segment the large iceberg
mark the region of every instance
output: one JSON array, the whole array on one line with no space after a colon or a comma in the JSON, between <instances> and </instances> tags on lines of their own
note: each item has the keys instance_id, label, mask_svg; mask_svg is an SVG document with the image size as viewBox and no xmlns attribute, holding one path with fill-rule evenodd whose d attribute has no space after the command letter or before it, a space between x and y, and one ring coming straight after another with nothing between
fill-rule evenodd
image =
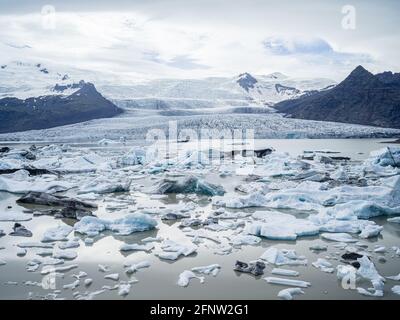
<instances>
[{"instance_id":1,"label":"large iceberg","mask_svg":"<svg viewBox=\"0 0 400 320\"><path fill-rule=\"evenodd\" d=\"M121 218L113 220L109 220L101 219L96 217L88 216L84 217L78 222L74 226L75 231L92 237L97 235L102 232L108 230L116 233L120 235L128 235L134 232L138 232L148 230L155 228L157 224L156 220L150 217L149 215L141 213L132 213L134 214L129 214Z\"/></svg>"}]
</instances>

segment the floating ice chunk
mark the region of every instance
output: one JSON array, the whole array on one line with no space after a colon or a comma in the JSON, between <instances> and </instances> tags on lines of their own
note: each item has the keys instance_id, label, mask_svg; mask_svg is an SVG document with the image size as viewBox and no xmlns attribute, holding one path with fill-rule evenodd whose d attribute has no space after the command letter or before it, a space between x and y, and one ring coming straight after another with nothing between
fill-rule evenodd
<instances>
[{"instance_id":1,"label":"floating ice chunk","mask_svg":"<svg viewBox=\"0 0 400 320\"><path fill-rule=\"evenodd\" d=\"M248 263L237 260L234 267L234 270L240 272L246 273L250 273L256 276L261 276L264 272L265 267L265 263L261 261L253 261Z\"/></svg>"},{"instance_id":2,"label":"floating ice chunk","mask_svg":"<svg viewBox=\"0 0 400 320\"><path fill-rule=\"evenodd\" d=\"M246 226L245 232L274 240L296 240L300 236L317 235L319 232L320 227L305 219L298 219L291 215L278 212L257 212L253 214L253 218L263 220L263 222L254 222Z\"/></svg>"},{"instance_id":3,"label":"floating ice chunk","mask_svg":"<svg viewBox=\"0 0 400 320\"><path fill-rule=\"evenodd\" d=\"M318 258L317 261L313 262L312 265L317 268L324 272L329 273L333 273L334 271L334 269L331 263L325 259L321 258Z\"/></svg>"},{"instance_id":4,"label":"floating ice chunk","mask_svg":"<svg viewBox=\"0 0 400 320\"><path fill-rule=\"evenodd\" d=\"M131 285L130 283L121 283L120 285L119 283L118 294L119 296L123 296L124 297L128 295L130 293Z\"/></svg>"},{"instance_id":5,"label":"floating ice chunk","mask_svg":"<svg viewBox=\"0 0 400 320\"><path fill-rule=\"evenodd\" d=\"M360 264L360 266L358 270L357 271L357 275L358 275L363 278L373 281L378 281L383 282L385 281L384 277L381 276L376 269L375 266L372 261L369 260L367 256L362 256L362 257L357 259L357 260Z\"/></svg>"},{"instance_id":6,"label":"floating ice chunk","mask_svg":"<svg viewBox=\"0 0 400 320\"><path fill-rule=\"evenodd\" d=\"M387 221L389 222L396 223L400 224L400 217L395 217L393 218L388 218Z\"/></svg>"},{"instance_id":7,"label":"floating ice chunk","mask_svg":"<svg viewBox=\"0 0 400 320\"><path fill-rule=\"evenodd\" d=\"M78 265L76 264L71 264L73 265L62 266L60 267L46 266L42 269L41 274L44 275L51 273L66 272L78 267Z\"/></svg>"},{"instance_id":8,"label":"floating ice chunk","mask_svg":"<svg viewBox=\"0 0 400 320\"><path fill-rule=\"evenodd\" d=\"M157 236L159 237L147 237L141 240L143 242L160 242L164 240L163 237Z\"/></svg>"},{"instance_id":9,"label":"floating ice chunk","mask_svg":"<svg viewBox=\"0 0 400 320\"><path fill-rule=\"evenodd\" d=\"M383 229L383 227L378 225L374 225L370 224L372 225L368 225L364 228L362 230L359 236L361 237L359 238L368 238L378 236Z\"/></svg>"},{"instance_id":10,"label":"floating ice chunk","mask_svg":"<svg viewBox=\"0 0 400 320\"><path fill-rule=\"evenodd\" d=\"M0 214L0 221L11 221L15 222L22 221L28 221L32 219L32 215L17 212L7 211L1 210L3 211Z\"/></svg>"},{"instance_id":11,"label":"floating ice chunk","mask_svg":"<svg viewBox=\"0 0 400 320\"><path fill-rule=\"evenodd\" d=\"M26 249L22 248L17 248L17 253L16 251L17 256L22 257L26 255L27 251Z\"/></svg>"},{"instance_id":12,"label":"floating ice chunk","mask_svg":"<svg viewBox=\"0 0 400 320\"><path fill-rule=\"evenodd\" d=\"M72 260L76 258L77 257L77 253L75 251L69 250L57 250L59 251L54 251L52 256L54 257L52 258L64 259L68 260Z\"/></svg>"},{"instance_id":13,"label":"floating ice chunk","mask_svg":"<svg viewBox=\"0 0 400 320\"><path fill-rule=\"evenodd\" d=\"M213 264L206 266L196 267L192 268L191 271L208 275L211 274L214 276L216 276L219 272L221 268L222 267L218 264Z\"/></svg>"},{"instance_id":14,"label":"floating ice chunk","mask_svg":"<svg viewBox=\"0 0 400 320\"><path fill-rule=\"evenodd\" d=\"M312 285L308 282L299 280L289 279L274 277L264 277L266 278L262 278L268 282L268 283L275 284L290 286L306 288Z\"/></svg>"},{"instance_id":15,"label":"floating ice chunk","mask_svg":"<svg viewBox=\"0 0 400 320\"><path fill-rule=\"evenodd\" d=\"M379 297L383 297L384 293L383 294L383 290L376 290L372 292L360 287L357 287L357 292L361 294L366 296Z\"/></svg>"},{"instance_id":16,"label":"floating ice chunk","mask_svg":"<svg viewBox=\"0 0 400 320\"><path fill-rule=\"evenodd\" d=\"M143 245L137 244L124 244L120 246L120 251L124 251L122 252L129 251L149 251L153 249L154 248L154 244L148 243Z\"/></svg>"},{"instance_id":17,"label":"floating ice chunk","mask_svg":"<svg viewBox=\"0 0 400 320\"><path fill-rule=\"evenodd\" d=\"M388 276L385 278L397 281L400 281L400 272L398 275L394 276Z\"/></svg>"},{"instance_id":18,"label":"floating ice chunk","mask_svg":"<svg viewBox=\"0 0 400 320\"><path fill-rule=\"evenodd\" d=\"M134 232L138 232L153 229L157 224L156 220L155 220L146 214L138 213L132 213L134 214L129 214L122 218L114 220L106 220L95 217L88 216L84 217L78 222L74 225L75 231L84 234L91 236L97 236L101 231L109 230L121 235L128 235Z\"/></svg>"},{"instance_id":19,"label":"floating ice chunk","mask_svg":"<svg viewBox=\"0 0 400 320\"><path fill-rule=\"evenodd\" d=\"M392 287L391 291L396 294L399 295L400 295L400 285L394 285L396 286Z\"/></svg>"},{"instance_id":20,"label":"floating ice chunk","mask_svg":"<svg viewBox=\"0 0 400 320\"><path fill-rule=\"evenodd\" d=\"M67 240L69 241L59 243L58 245L59 249L65 249L76 248L80 246L79 241L75 240Z\"/></svg>"},{"instance_id":21,"label":"floating ice chunk","mask_svg":"<svg viewBox=\"0 0 400 320\"><path fill-rule=\"evenodd\" d=\"M327 246L325 245L315 244L317 245L313 245L308 249L315 251L323 251L327 250Z\"/></svg>"},{"instance_id":22,"label":"floating ice chunk","mask_svg":"<svg viewBox=\"0 0 400 320\"><path fill-rule=\"evenodd\" d=\"M204 283L204 277L195 276L197 275L191 271L187 270L184 270L179 276L179 278L177 284L182 287L186 287L188 286L191 279L196 278L194 279L199 279L200 283Z\"/></svg>"},{"instance_id":23,"label":"floating ice chunk","mask_svg":"<svg viewBox=\"0 0 400 320\"><path fill-rule=\"evenodd\" d=\"M107 272L111 269L109 267L101 264L98 264L98 270L102 272Z\"/></svg>"},{"instance_id":24,"label":"floating ice chunk","mask_svg":"<svg viewBox=\"0 0 400 320\"><path fill-rule=\"evenodd\" d=\"M368 160L375 164L385 167L385 166L400 167L400 148L396 147L388 147L378 150L374 151L370 153L371 158L369 159Z\"/></svg>"},{"instance_id":25,"label":"floating ice chunk","mask_svg":"<svg viewBox=\"0 0 400 320\"><path fill-rule=\"evenodd\" d=\"M135 264L130 265L126 265L124 266L128 268L124 271L128 274L130 274L134 273L140 269L145 268L147 268L151 266L150 262L145 260L146 261L142 261Z\"/></svg>"},{"instance_id":26,"label":"floating ice chunk","mask_svg":"<svg viewBox=\"0 0 400 320\"><path fill-rule=\"evenodd\" d=\"M79 280L80 279L86 277L87 277L88 274L86 272L82 271L81 270L78 274L74 274L71 276Z\"/></svg>"},{"instance_id":27,"label":"floating ice chunk","mask_svg":"<svg viewBox=\"0 0 400 320\"><path fill-rule=\"evenodd\" d=\"M284 276L298 276L299 274L299 272L294 270L283 269L279 268L273 268L271 272L273 274Z\"/></svg>"},{"instance_id":28,"label":"floating ice chunk","mask_svg":"<svg viewBox=\"0 0 400 320\"><path fill-rule=\"evenodd\" d=\"M41 241L44 242L63 241L67 240L67 236L72 232L73 228L73 227L66 225L62 225L46 230L43 236Z\"/></svg>"},{"instance_id":29,"label":"floating ice chunk","mask_svg":"<svg viewBox=\"0 0 400 320\"><path fill-rule=\"evenodd\" d=\"M189 245L179 244L171 240L164 240L161 244L161 249L164 251L160 253L156 253L157 256L162 259L172 260L176 260L182 255L187 256L196 252L197 250L197 246L190 244Z\"/></svg>"},{"instance_id":30,"label":"floating ice chunk","mask_svg":"<svg viewBox=\"0 0 400 320\"><path fill-rule=\"evenodd\" d=\"M296 252L293 250L282 249L278 249L274 247L269 247L260 257L260 259L267 261L269 263L277 265L307 265L308 262L306 258L301 256L297 256Z\"/></svg>"},{"instance_id":31,"label":"floating ice chunk","mask_svg":"<svg viewBox=\"0 0 400 320\"><path fill-rule=\"evenodd\" d=\"M52 249L54 245L53 243L45 244L47 243L31 242L24 242L26 243L21 243L17 244L18 247L23 248L37 248Z\"/></svg>"},{"instance_id":32,"label":"floating ice chunk","mask_svg":"<svg viewBox=\"0 0 400 320\"><path fill-rule=\"evenodd\" d=\"M386 252L386 247L384 246L379 246L375 248L374 251L376 253L382 253Z\"/></svg>"},{"instance_id":33,"label":"floating ice chunk","mask_svg":"<svg viewBox=\"0 0 400 320\"><path fill-rule=\"evenodd\" d=\"M0 259L0 266L6 265L6 261L2 259Z\"/></svg>"},{"instance_id":34,"label":"floating ice chunk","mask_svg":"<svg viewBox=\"0 0 400 320\"><path fill-rule=\"evenodd\" d=\"M278 297L284 300L292 300L294 295L304 294L304 291L300 288L286 288L288 289L284 289L280 291L279 290Z\"/></svg>"},{"instance_id":35,"label":"floating ice chunk","mask_svg":"<svg viewBox=\"0 0 400 320\"><path fill-rule=\"evenodd\" d=\"M73 290L77 288L78 287L80 283L79 279L78 279L73 282L69 284L63 286L63 289L69 289Z\"/></svg>"},{"instance_id":36,"label":"floating ice chunk","mask_svg":"<svg viewBox=\"0 0 400 320\"><path fill-rule=\"evenodd\" d=\"M92 284L93 280L94 279L88 278L84 280L84 285L86 286L90 286Z\"/></svg>"},{"instance_id":37,"label":"floating ice chunk","mask_svg":"<svg viewBox=\"0 0 400 320\"><path fill-rule=\"evenodd\" d=\"M217 198L213 200L213 204L217 206L227 207L228 208L236 208L259 207L263 207L267 205L267 202L264 194L260 192L257 192L252 194L241 197L236 197L238 196L231 197Z\"/></svg>"},{"instance_id":38,"label":"floating ice chunk","mask_svg":"<svg viewBox=\"0 0 400 320\"><path fill-rule=\"evenodd\" d=\"M164 180L160 182L152 192L159 194L168 194L172 193L177 194L184 194L193 193L201 195L213 196L220 195L218 196L224 195L225 191L222 186L209 183L195 176L190 176L179 180Z\"/></svg>"},{"instance_id":39,"label":"floating ice chunk","mask_svg":"<svg viewBox=\"0 0 400 320\"><path fill-rule=\"evenodd\" d=\"M357 239L353 238L350 234L344 233L322 233L321 236L321 238L328 240L347 243L357 242Z\"/></svg>"},{"instance_id":40,"label":"floating ice chunk","mask_svg":"<svg viewBox=\"0 0 400 320\"><path fill-rule=\"evenodd\" d=\"M105 280L106 279L117 281L119 280L119 274L117 273L112 273L114 274L109 274L104 276Z\"/></svg>"},{"instance_id":41,"label":"floating ice chunk","mask_svg":"<svg viewBox=\"0 0 400 320\"><path fill-rule=\"evenodd\" d=\"M234 246L249 245L255 245L262 241L261 240L260 238L252 235L247 235L239 234L241 235L234 236L234 237L230 239L230 243Z\"/></svg>"},{"instance_id":42,"label":"floating ice chunk","mask_svg":"<svg viewBox=\"0 0 400 320\"><path fill-rule=\"evenodd\" d=\"M131 182L130 180L114 181L113 179L110 183L110 180L102 178L96 178L96 179L88 183L81 186L78 191L78 194L92 193L103 194L119 192L124 192L129 191Z\"/></svg>"},{"instance_id":43,"label":"floating ice chunk","mask_svg":"<svg viewBox=\"0 0 400 320\"><path fill-rule=\"evenodd\" d=\"M39 192L45 192L52 193L61 191L65 191L73 187L72 183L57 181L55 176L53 181L37 176L33 177L30 176L28 171L24 170L19 170L14 173L8 174L4 174L0 176L0 191L4 191L12 193L21 194L27 193L32 191Z\"/></svg>"}]
</instances>

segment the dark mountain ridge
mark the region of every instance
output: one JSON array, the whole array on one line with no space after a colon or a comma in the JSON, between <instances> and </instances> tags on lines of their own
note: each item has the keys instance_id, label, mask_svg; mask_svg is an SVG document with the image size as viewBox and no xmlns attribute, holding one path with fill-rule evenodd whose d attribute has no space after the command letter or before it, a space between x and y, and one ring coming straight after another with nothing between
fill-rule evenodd
<instances>
[{"instance_id":1,"label":"dark mountain ridge","mask_svg":"<svg viewBox=\"0 0 400 320\"><path fill-rule=\"evenodd\" d=\"M278 111L284 113L288 116L295 118L350 123L395 128L400 128L400 73L385 72L374 75L361 66L359 66L350 73L348 77L336 86L331 89L320 91L308 96L302 96L297 99L281 101L274 106Z\"/></svg>"},{"instance_id":2,"label":"dark mountain ridge","mask_svg":"<svg viewBox=\"0 0 400 320\"><path fill-rule=\"evenodd\" d=\"M34 97L23 100L16 98L6 98L0 99L0 133L23 131L37 129L43 129L86 121L94 119L112 117L123 112L122 110L106 99L98 92L92 83L80 82L80 88L69 96L57 95L53 95Z\"/></svg>"}]
</instances>

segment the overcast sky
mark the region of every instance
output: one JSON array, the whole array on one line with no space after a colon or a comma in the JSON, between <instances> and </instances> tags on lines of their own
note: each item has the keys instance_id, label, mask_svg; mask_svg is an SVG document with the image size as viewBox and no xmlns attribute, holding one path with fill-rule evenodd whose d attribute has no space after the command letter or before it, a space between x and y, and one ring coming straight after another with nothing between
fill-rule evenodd
<instances>
[{"instance_id":1,"label":"overcast sky","mask_svg":"<svg viewBox=\"0 0 400 320\"><path fill-rule=\"evenodd\" d=\"M233 76L244 71L256 74L265 74L278 71L292 76L307 77L328 77L339 81L360 63L373 72L380 72L385 70L400 71L400 28L399 17L400 1L334 1L207 0L164 0L62 1L30 1L0 0L0 63L16 60L22 60L63 64L85 69L105 70L119 74L132 74L149 78L166 77L178 77ZM351 16L341 11L346 4L355 8L355 29L347 29L342 27L342 19Z\"/></svg>"}]
</instances>

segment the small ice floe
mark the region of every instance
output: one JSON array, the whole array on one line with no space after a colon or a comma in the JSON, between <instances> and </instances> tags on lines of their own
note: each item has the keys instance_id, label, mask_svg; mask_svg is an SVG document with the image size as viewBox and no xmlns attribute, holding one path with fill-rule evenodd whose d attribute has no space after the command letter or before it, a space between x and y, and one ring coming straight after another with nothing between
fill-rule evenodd
<instances>
[{"instance_id":1,"label":"small ice floe","mask_svg":"<svg viewBox=\"0 0 400 320\"><path fill-rule=\"evenodd\" d=\"M172 193L177 194L183 194L194 193L199 195L214 196L218 195L221 196L225 193L225 191L222 186L209 183L195 176L191 176L180 179L165 179L159 182L157 186L150 193L161 194L168 194Z\"/></svg>"},{"instance_id":2,"label":"small ice floe","mask_svg":"<svg viewBox=\"0 0 400 320\"><path fill-rule=\"evenodd\" d=\"M378 225L372 225L372 224L364 227L359 235L360 238L364 238L364 239L373 237L378 236L383 229L383 227Z\"/></svg>"},{"instance_id":3,"label":"small ice floe","mask_svg":"<svg viewBox=\"0 0 400 320\"><path fill-rule=\"evenodd\" d=\"M233 269L234 270L239 272L248 273L252 274L256 276L262 275L264 272L265 267L265 263L261 261L258 261L246 263L241 261L237 260Z\"/></svg>"},{"instance_id":4,"label":"small ice floe","mask_svg":"<svg viewBox=\"0 0 400 320\"><path fill-rule=\"evenodd\" d=\"M247 225L245 231L250 234L263 237L274 240L296 240L298 237L303 236L315 235L319 233L320 227L306 219L298 219L292 215L278 212L262 212L261 211L253 213L253 219L260 220L263 222L254 222Z\"/></svg>"},{"instance_id":5,"label":"small ice floe","mask_svg":"<svg viewBox=\"0 0 400 320\"><path fill-rule=\"evenodd\" d=\"M119 250L123 252L132 251L146 251L146 252L150 251L154 248L154 244L150 243L147 243L142 245L140 244L125 244L121 245Z\"/></svg>"},{"instance_id":6,"label":"small ice floe","mask_svg":"<svg viewBox=\"0 0 400 320\"><path fill-rule=\"evenodd\" d=\"M18 285L18 282L14 281L8 281L4 282L4 285L14 285L14 286Z\"/></svg>"},{"instance_id":7,"label":"small ice floe","mask_svg":"<svg viewBox=\"0 0 400 320\"><path fill-rule=\"evenodd\" d=\"M102 177L98 177L92 181L79 187L78 194L92 193L103 194L129 191L130 187L131 181L130 179L122 178L117 178L117 180L114 179L110 181L110 179L106 179Z\"/></svg>"},{"instance_id":8,"label":"small ice floe","mask_svg":"<svg viewBox=\"0 0 400 320\"><path fill-rule=\"evenodd\" d=\"M80 246L79 241L74 239L73 240L69 240L65 242L60 242L58 245L59 249L65 250L64 249L76 248Z\"/></svg>"},{"instance_id":9,"label":"small ice floe","mask_svg":"<svg viewBox=\"0 0 400 320\"><path fill-rule=\"evenodd\" d=\"M89 237L86 237L84 240L84 242L86 246L90 246L94 244L94 239Z\"/></svg>"},{"instance_id":10,"label":"small ice floe","mask_svg":"<svg viewBox=\"0 0 400 320\"><path fill-rule=\"evenodd\" d=\"M1 213L0 217L0 221L14 221L12 222L21 221L28 221L32 219L32 215L21 213L9 211L5 211Z\"/></svg>"},{"instance_id":11,"label":"small ice floe","mask_svg":"<svg viewBox=\"0 0 400 320\"><path fill-rule=\"evenodd\" d=\"M65 272L69 271L78 267L78 265L77 264L74 264L70 265L62 266L58 267L48 266L44 267L41 271L41 274L44 275L51 273Z\"/></svg>"},{"instance_id":12,"label":"small ice floe","mask_svg":"<svg viewBox=\"0 0 400 320\"><path fill-rule=\"evenodd\" d=\"M197 267L193 267L191 270L191 271L199 273L208 275L210 274L214 276L216 276L219 272L221 268L222 267L218 264L210 264L212 265Z\"/></svg>"},{"instance_id":13,"label":"small ice floe","mask_svg":"<svg viewBox=\"0 0 400 320\"><path fill-rule=\"evenodd\" d=\"M261 242L261 238L251 235L240 234L236 236L235 236L230 239L230 243L234 246L249 245L255 245Z\"/></svg>"},{"instance_id":14,"label":"small ice floe","mask_svg":"<svg viewBox=\"0 0 400 320\"><path fill-rule=\"evenodd\" d=\"M400 281L400 272L398 275L394 276L388 276L385 278L397 281Z\"/></svg>"},{"instance_id":15,"label":"small ice floe","mask_svg":"<svg viewBox=\"0 0 400 320\"><path fill-rule=\"evenodd\" d=\"M283 265L307 265L308 261L304 256L297 256L296 252L293 250L282 249L278 249L274 247L269 247L260 257L260 259L267 261L267 262L278 266Z\"/></svg>"},{"instance_id":16,"label":"small ice floe","mask_svg":"<svg viewBox=\"0 0 400 320\"><path fill-rule=\"evenodd\" d=\"M110 267L105 265L99 264L98 265L98 270L101 272L106 272L110 271Z\"/></svg>"},{"instance_id":17,"label":"small ice floe","mask_svg":"<svg viewBox=\"0 0 400 320\"><path fill-rule=\"evenodd\" d=\"M194 273L192 271L186 270L179 275L179 279L178 280L177 285L182 287L186 287L188 286L191 279L196 278L194 279L199 279L200 283L204 283L204 277L198 276Z\"/></svg>"},{"instance_id":18,"label":"small ice floe","mask_svg":"<svg viewBox=\"0 0 400 320\"><path fill-rule=\"evenodd\" d=\"M13 227L13 231L9 234L12 236L30 237L32 237L32 232L29 230L24 226L19 223L15 223Z\"/></svg>"},{"instance_id":19,"label":"small ice floe","mask_svg":"<svg viewBox=\"0 0 400 320\"><path fill-rule=\"evenodd\" d=\"M395 285L395 286L391 288L391 291L396 294L399 295L400 295L400 285Z\"/></svg>"},{"instance_id":20,"label":"small ice floe","mask_svg":"<svg viewBox=\"0 0 400 320\"><path fill-rule=\"evenodd\" d=\"M164 240L164 238L160 236L156 237L147 237L141 240L141 241L146 243L147 242L160 242Z\"/></svg>"},{"instance_id":21,"label":"small ice floe","mask_svg":"<svg viewBox=\"0 0 400 320\"><path fill-rule=\"evenodd\" d=\"M146 261L142 261L135 264L126 264L125 267L126 267L125 271L127 274L131 274L134 273L140 269L145 268L147 268L151 266L150 262L145 260Z\"/></svg>"},{"instance_id":22,"label":"small ice floe","mask_svg":"<svg viewBox=\"0 0 400 320\"><path fill-rule=\"evenodd\" d=\"M51 180L40 177L31 177L28 171L22 169L12 173L8 174L4 174L0 176L0 191L4 191L17 194L24 194L30 192L47 192L52 193L56 192L65 191L73 187L72 183L58 181L56 176Z\"/></svg>"},{"instance_id":23,"label":"small ice floe","mask_svg":"<svg viewBox=\"0 0 400 320\"><path fill-rule=\"evenodd\" d=\"M17 256L22 257L26 255L27 251L25 248L17 248L17 253L16 251Z\"/></svg>"},{"instance_id":24,"label":"small ice floe","mask_svg":"<svg viewBox=\"0 0 400 320\"><path fill-rule=\"evenodd\" d=\"M2 259L0 259L0 266L6 265L6 261Z\"/></svg>"},{"instance_id":25,"label":"small ice floe","mask_svg":"<svg viewBox=\"0 0 400 320\"><path fill-rule=\"evenodd\" d=\"M92 203L82 201L72 198L64 196L60 196L47 193L43 192L29 192L29 193L18 199L17 203L41 205L56 207L70 207L78 209L93 209L97 208L97 205Z\"/></svg>"},{"instance_id":26,"label":"small ice floe","mask_svg":"<svg viewBox=\"0 0 400 320\"><path fill-rule=\"evenodd\" d=\"M78 222L74 226L75 231L84 234L91 236L97 236L101 232L108 230L116 233L120 235L128 235L134 232L139 232L152 229L157 225L157 221L146 214L138 213L134 213L132 214L128 214L122 218L111 220L100 219L100 218L89 216L84 217Z\"/></svg>"},{"instance_id":27,"label":"small ice floe","mask_svg":"<svg viewBox=\"0 0 400 320\"><path fill-rule=\"evenodd\" d=\"M131 285L130 283L120 283L118 289L118 295L124 297L128 295L130 293Z\"/></svg>"},{"instance_id":28,"label":"small ice floe","mask_svg":"<svg viewBox=\"0 0 400 320\"><path fill-rule=\"evenodd\" d=\"M279 268L273 268L271 272L272 274L284 276L298 276L299 274L299 272L294 270L283 269Z\"/></svg>"},{"instance_id":29,"label":"small ice floe","mask_svg":"<svg viewBox=\"0 0 400 320\"><path fill-rule=\"evenodd\" d=\"M0 237L5 236L6 235L4 231L1 229L0 230Z\"/></svg>"},{"instance_id":30,"label":"small ice floe","mask_svg":"<svg viewBox=\"0 0 400 320\"><path fill-rule=\"evenodd\" d=\"M73 290L77 288L78 287L80 283L79 279L78 279L73 282L69 284L65 285L63 285L63 289L69 289Z\"/></svg>"},{"instance_id":31,"label":"small ice floe","mask_svg":"<svg viewBox=\"0 0 400 320\"><path fill-rule=\"evenodd\" d=\"M185 218L190 217L190 214L186 213L173 212L170 212L163 214L161 217L162 220L177 220Z\"/></svg>"},{"instance_id":32,"label":"small ice floe","mask_svg":"<svg viewBox=\"0 0 400 320\"><path fill-rule=\"evenodd\" d=\"M300 280L289 279L276 277L264 277L266 278L262 278L269 283L274 284L289 286L299 287L304 288L311 286L312 285L308 282Z\"/></svg>"},{"instance_id":33,"label":"small ice floe","mask_svg":"<svg viewBox=\"0 0 400 320\"><path fill-rule=\"evenodd\" d=\"M69 234L73 231L73 227L66 225L62 225L49 229L45 231L41 240L43 242L64 241L66 241Z\"/></svg>"},{"instance_id":34,"label":"small ice floe","mask_svg":"<svg viewBox=\"0 0 400 320\"><path fill-rule=\"evenodd\" d=\"M94 279L88 278L87 277L84 281L84 285L86 286L90 286L92 284L93 280Z\"/></svg>"},{"instance_id":35,"label":"small ice floe","mask_svg":"<svg viewBox=\"0 0 400 320\"><path fill-rule=\"evenodd\" d=\"M72 260L76 258L77 256L77 252L72 250L56 250L58 251L54 251L52 257L53 255L53 258L63 259L68 260Z\"/></svg>"},{"instance_id":36,"label":"small ice floe","mask_svg":"<svg viewBox=\"0 0 400 320\"><path fill-rule=\"evenodd\" d=\"M349 234L345 233L322 233L321 236L321 238L328 240L347 243L357 242L358 240L354 238Z\"/></svg>"},{"instance_id":37,"label":"small ice floe","mask_svg":"<svg viewBox=\"0 0 400 320\"><path fill-rule=\"evenodd\" d=\"M73 277L79 280L82 278L87 277L87 273L83 271L81 271L77 274L74 274L70 276Z\"/></svg>"},{"instance_id":38,"label":"small ice floe","mask_svg":"<svg viewBox=\"0 0 400 320\"><path fill-rule=\"evenodd\" d=\"M278 297L284 300L292 300L294 295L304 294L304 291L300 288L286 288L288 289L284 289L280 291L279 290Z\"/></svg>"},{"instance_id":39,"label":"small ice floe","mask_svg":"<svg viewBox=\"0 0 400 320\"><path fill-rule=\"evenodd\" d=\"M372 261L370 261L366 255L362 257L357 259L360 265L356 273L360 277L371 281L373 288L370 290L366 290L358 287L357 290L360 294L379 297L383 296L383 290L385 278L380 275L376 269Z\"/></svg>"},{"instance_id":40,"label":"small ice floe","mask_svg":"<svg viewBox=\"0 0 400 320\"><path fill-rule=\"evenodd\" d=\"M54 245L53 243L49 243L31 242L24 242L26 243L21 243L17 244L18 247L23 248L39 248L48 249L52 249Z\"/></svg>"},{"instance_id":41,"label":"small ice floe","mask_svg":"<svg viewBox=\"0 0 400 320\"><path fill-rule=\"evenodd\" d=\"M328 261L327 260L322 258L318 258L317 261L313 262L312 265L317 268L324 272L329 273L333 273L334 271L333 265Z\"/></svg>"},{"instance_id":42,"label":"small ice floe","mask_svg":"<svg viewBox=\"0 0 400 320\"><path fill-rule=\"evenodd\" d=\"M114 281L118 281L119 279L119 274L117 273L112 273L114 274L109 274L104 276L105 279L113 280Z\"/></svg>"},{"instance_id":43,"label":"small ice floe","mask_svg":"<svg viewBox=\"0 0 400 320\"><path fill-rule=\"evenodd\" d=\"M228 208L238 208L236 209L251 207L263 207L267 205L267 200L265 199L265 195L261 192L257 192L252 194L241 197L233 196L213 199L213 203L214 205Z\"/></svg>"},{"instance_id":44,"label":"small ice floe","mask_svg":"<svg viewBox=\"0 0 400 320\"><path fill-rule=\"evenodd\" d=\"M326 251L328 247L325 245L315 244L317 245L311 245L313 246L309 247L310 250L315 251Z\"/></svg>"},{"instance_id":45,"label":"small ice floe","mask_svg":"<svg viewBox=\"0 0 400 320\"><path fill-rule=\"evenodd\" d=\"M387 221L392 223L396 223L400 224L400 217L395 217L393 218L388 218Z\"/></svg>"},{"instance_id":46,"label":"small ice floe","mask_svg":"<svg viewBox=\"0 0 400 320\"><path fill-rule=\"evenodd\" d=\"M375 253L385 253L386 251L386 247L384 246L377 246L374 250Z\"/></svg>"},{"instance_id":47,"label":"small ice floe","mask_svg":"<svg viewBox=\"0 0 400 320\"><path fill-rule=\"evenodd\" d=\"M105 292L106 290L104 289L100 289L102 290L99 290L91 292L86 291L85 293L80 293L74 297L78 300L92 300L97 296Z\"/></svg>"},{"instance_id":48,"label":"small ice floe","mask_svg":"<svg viewBox=\"0 0 400 320\"><path fill-rule=\"evenodd\" d=\"M209 231L203 229L199 229L195 230L188 228L188 230L187 232L184 228L183 231L186 231L186 235L195 239L200 239L198 238L207 239L213 241L216 243L221 243L221 239L213 232L209 232Z\"/></svg>"},{"instance_id":49,"label":"small ice floe","mask_svg":"<svg viewBox=\"0 0 400 320\"><path fill-rule=\"evenodd\" d=\"M189 256L197 251L197 246L190 244L186 245L178 243L168 239L169 240L164 240L161 244L161 248L163 252L156 253L156 257L157 255L160 259L173 260L177 260L181 255L185 256Z\"/></svg>"}]
</instances>

